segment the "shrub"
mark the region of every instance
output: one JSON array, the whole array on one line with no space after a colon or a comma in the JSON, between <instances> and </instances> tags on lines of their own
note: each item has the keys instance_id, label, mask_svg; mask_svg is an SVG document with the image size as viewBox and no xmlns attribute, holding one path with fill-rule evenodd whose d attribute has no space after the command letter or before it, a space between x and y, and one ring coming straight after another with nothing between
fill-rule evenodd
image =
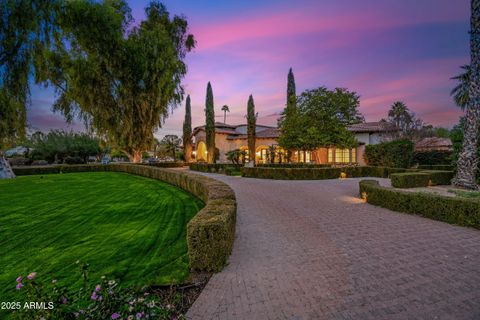
<instances>
[{"instance_id":1,"label":"shrub","mask_svg":"<svg viewBox=\"0 0 480 320\"><path fill-rule=\"evenodd\" d=\"M391 183L393 187L398 188L405 188L426 187L429 185L430 177L429 173L417 172L413 173L395 173L390 175Z\"/></svg>"},{"instance_id":2,"label":"shrub","mask_svg":"<svg viewBox=\"0 0 480 320\"><path fill-rule=\"evenodd\" d=\"M173 319L180 315L176 308L174 299L163 298L167 301L161 301L158 296L149 292L145 289L137 290L121 287L118 282L112 279L103 278L98 284L91 284L88 275L88 264L83 264L80 281L84 285L79 289L74 290L65 285L61 285L55 280L48 282L40 280L41 276L34 272L25 277L21 276L16 279L16 288L12 283L12 288L24 296L25 303L36 301L45 303L45 308L25 308L21 302L16 302L18 307L13 313L13 318L24 320L33 319L132 319Z\"/></svg>"},{"instance_id":3,"label":"shrub","mask_svg":"<svg viewBox=\"0 0 480 320\"><path fill-rule=\"evenodd\" d=\"M419 164L418 169L431 170L439 170L452 171L455 169L453 165L420 165Z\"/></svg>"},{"instance_id":4,"label":"shrub","mask_svg":"<svg viewBox=\"0 0 480 320\"><path fill-rule=\"evenodd\" d=\"M409 168L413 154L413 149L414 145L412 141L404 139L376 144L366 145L364 157L369 166L377 166L401 168Z\"/></svg>"},{"instance_id":5,"label":"shrub","mask_svg":"<svg viewBox=\"0 0 480 320\"><path fill-rule=\"evenodd\" d=\"M28 158L22 157L12 157L7 159L10 165L13 166L22 166L27 165L31 162L30 161Z\"/></svg>"},{"instance_id":6,"label":"shrub","mask_svg":"<svg viewBox=\"0 0 480 320\"><path fill-rule=\"evenodd\" d=\"M259 164L255 165L258 167L279 168L328 168L332 166L331 164L320 164L300 163L274 163L272 164Z\"/></svg>"},{"instance_id":7,"label":"shrub","mask_svg":"<svg viewBox=\"0 0 480 320\"><path fill-rule=\"evenodd\" d=\"M224 267L233 247L235 231L236 211L236 201L235 194L229 186L220 181L188 172L183 172L153 167L147 165L115 164L105 165L95 164L93 165L73 165L15 168L14 171L16 175L22 175L98 171L119 171L164 181L180 188L196 196L207 204L190 221L187 226L187 240L190 268L194 270L202 270L218 272Z\"/></svg>"},{"instance_id":8,"label":"shrub","mask_svg":"<svg viewBox=\"0 0 480 320\"><path fill-rule=\"evenodd\" d=\"M235 168L238 170L244 166L240 164L216 163L217 164L198 163L190 163L189 166L190 170L203 172L218 173L225 173L225 169L228 167L229 168Z\"/></svg>"},{"instance_id":9,"label":"shrub","mask_svg":"<svg viewBox=\"0 0 480 320\"><path fill-rule=\"evenodd\" d=\"M426 171L421 171L422 173L426 173L429 175L430 179L430 184L433 185L450 185L452 180L454 176L454 172L452 171L440 170L429 170L431 171L424 170Z\"/></svg>"},{"instance_id":10,"label":"shrub","mask_svg":"<svg viewBox=\"0 0 480 320\"><path fill-rule=\"evenodd\" d=\"M251 167L241 167L242 176L246 177L266 179L291 180L319 180L340 178L341 174L345 173L347 178L358 177L376 177L387 178L391 173L410 172L419 171L416 169L393 168L364 166L353 166L351 167L321 168L281 168L259 167L249 168Z\"/></svg>"},{"instance_id":11,"label":"shrub","mask_svg":"<svg viewBox=\"0 0 480 320\"><path fill-rule=\"evenodd\" d=\"M44 160L36 160L32 162L31 165L34 166L43 166L48 165L48 161Z\"/></svg>"},{"instance_id":12,"label":"shrub","mask_svg":"<svg viewBox=\"0 0 480 320\"><path fill-rule=\"evenodd\" d=\"M413 154L412 163L422 165L448 165L452 163L452 157L453 153L450 151L426 151L422 152L416 152Z\"/></svg>"},{"instance_id":13,"label":"shrub","mask_svg":"<svg viewBox=\"0 0 480 320\"><path fill-rule=\"evenodd\" d=\"M85 161L81 158L77 156L69 156L64 159L64 163L67 164L71 165L76 164L83 164L84 162Z\"/></svg>"},{"instance_id":14,"label":"shrub","mask_svg":"<svg viewBox=\"0 0 480 320\"><path fill-rule=\"evenodd\" d=\"M162 168L174 168L186 166L184 162L177 162L171 161L169 162L165 162L149 163L145 165L147 165Z\"/></svg>"},{"instance_id":15,"label":"shrub","mask_svg":"<svg viewBox=\"0 0 480 320\"><path fill-rule=\"evenodd\" d=\"M241 172L239 168L233 167L226 167L225 170L224 169L226 175L231 176L237 176L241 175Z\"/></svg>"},{"instance_id":16,"label":"shrub","mask_svg":"<svg viewBox=\"0 0 480 320\"><path fill-rule=\"evenodd\" d=\"M408 192L380 186L377 180L363 180L359 182L360 195L365 198L368 203L386 208L391 210L420 215L429 218L442 221L449 223L472 227L480 229L480 201L476 200L451 197L428 193L412 192Z\"/></svg>"}]
</instances>

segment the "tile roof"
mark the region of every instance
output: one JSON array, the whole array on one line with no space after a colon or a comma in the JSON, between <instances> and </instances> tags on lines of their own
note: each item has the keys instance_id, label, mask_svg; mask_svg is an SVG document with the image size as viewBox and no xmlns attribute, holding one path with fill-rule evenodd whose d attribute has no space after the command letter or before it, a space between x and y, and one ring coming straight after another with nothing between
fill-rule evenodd
<instances>
[{"instance_id":1,"label":"tile roof","mask_svg":"<svg viewBox=\"0 0 480 320\"><path fill-rule=\"evenodd\" d=\"M347 127L348 130L352 132L385 132L398 131L398 128L397 128L393 125L385 121L380 121L376 122L369 122L354 124Z\"/></svg>"},{"instance_id":2,"label":"tile roof","mask_svg":"<svg viewBox=\"0 0 480 320\"><path fill-rule=\"evenodd\" d=\"M415 143L415 149L431 149L446 148L450 148L452 147L452 143L451 139L447 138L432 137L428 137L422 139Z\"/></svg>"}]
</instances>

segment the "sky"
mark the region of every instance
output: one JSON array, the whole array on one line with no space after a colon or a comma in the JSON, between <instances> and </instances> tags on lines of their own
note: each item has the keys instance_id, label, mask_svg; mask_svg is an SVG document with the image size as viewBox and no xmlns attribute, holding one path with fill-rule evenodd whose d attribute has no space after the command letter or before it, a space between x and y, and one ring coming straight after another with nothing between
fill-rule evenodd
<instances>
[{"instance_id":1,"label":"sky","mask_svg":"<svg viewBox=\"0 0 480 320\"><path fill-rule=\"evenodd\" d=\"M286 102L287 75L289 68L293 68L298 95L304 90L325 86L329 88L342 87L360 94L360 110L367 121L377 121L385 117L393 101L402 100L418 117L435 126L452 127L463 113L454 104L449 94L456 83L451 78L461 72L460 66L469 63L469 0L298 0L294 1L272 0L213 1L199 0L166 0L165 4L172 14L183 15L188 19L190 31L197 39L197 46L186 58L188 72L183 82L186 93L191 95L193 126L203 125L206 87L209 80L212 84L217 121L223 122L222 105L228 105L231 112L227 114L227 123L236 124L244 123L248 96L253 94L259 124L274 125ZM32 104L28 111L28 120L33 129L48 130L52 129L83 130L83 124L66 125L62 115L51 113L51 106L55 98L52 89L34 87L32 91ZM155 136L160 138L168 133L181 136L184 111L184 103L175 108ZM137 23L144 18L144 8L149 1L129 1L133 17Z\"/></svg>"}]
</instances>

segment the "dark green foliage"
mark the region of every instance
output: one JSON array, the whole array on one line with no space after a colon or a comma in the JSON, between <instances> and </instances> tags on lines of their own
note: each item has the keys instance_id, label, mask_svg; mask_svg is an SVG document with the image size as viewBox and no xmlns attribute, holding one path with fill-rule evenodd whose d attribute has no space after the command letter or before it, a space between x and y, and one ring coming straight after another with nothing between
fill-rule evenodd
<instances>
[{"instance_id":1,"label":"dark green foliage","mask_svg":"<svg viewBox=\"0 0 480 320\"><path fill-rule=\"evenodd\" d=\"M303 163L299 162L301 163L277 163L259 164L255 165L258 167L279 168L328 168L332 166L331 164L321 164Z\"/></svg>"},{"instance_id":2,"label":"dark green foliage","mask_svg":"<svg viewBox=\"0 0 480 320\"><path fill-rule=\"evenodd\" d=\"M255 164L255 158L256 148L255 144L256 140L256 122L257 116L255 113L255 107L253 97L254 96L250 95L248 100L247 111L247 130L248 142L248 146L250 157L250 161L253 161Z\"/></svg>"},{"instance_id":3,"label":"dark green foliage","mask_svg":"<svg viewBox=\"0 0 480 320\"><path fill-rule=\"evenodd\" d=\"M448 165L452 163L452 158L453 154L449 151L426 151L422 152L414 152L412 160L412 164L427 165Z\"/></svg>"},{"instance_id":4,"label":"dark green foliage","mask_svg":"<svg viewBox=\"0 0 480 320\"><path fill-rule=\"evenodd\" d=\"M290 68L288 75L287 84L286 105L282 113L282 117L279 121L279 126L281 133L279 139L279 145L288 150L294 149L298 149L302 146L300 141L301 135L300 116L297 107L296 102L297 98L296 93L296 88L295 81L292 69ZM287 158L289 158L289 154L287 154Z\"/></svg>"},{"instance_id":5,"label":"dark green foliage","mask_svg":"<svg viewBox=\"0 0 480 320\"><path fill-rule=\"evenodd\" d=\"M64 159L64 163L67 164L71 165L74 164L81 164L85 163L83 159L78 156L69 156Z\"/></svg>"},{"instance_id":6,"label":"dark green foliage","mask_svg":"<svg viewBox=\"0 0 480 320\"><path fill-rule=\"evenodd\" d=\"M452 165L420 165L419 164L418 169L429 170L438 170L453 171L455 167Z\"/></svg>"},{"instance_id":7,"label":"dark green foliage","mask_svg":"<svg viewBox=\"0 0 480 320\"><path fill-rule=\"evenodd\" d=\"M407 188L426 187L429 185L430 177L429 173L417 172L413 172L409 173L399 173L391 174L390 177L392 186L396 188Z\"/></svg>"},{"instance_id":8,"label":"dark green foliage","mask_svg":"<svg viewBox=\"0 0 480 320\"><path fill-rule=\"evenodd\" d=\"M29 141L29 143L33 150L30 155L33 160L46 160L50 163L56 161L62 163L68 157L72 158L73 157L80 158L82 163L86 163L89 156L96 156L101 153L100 143L99 139L88 134L84 133L67 132L58 130L53 130L46 134L39 132L32 135ZM67 160L72 162L72 159Z\"/></svg>"},{"instance_id":9,"label":"dark green foliage","mask_svg":"<svg viewBox=\"0 0 480 320\"><path fill-rule=\"evenodd\" d=\"M214 106L213 93L212 88L210 82L208 82L206 96L205 108L206 124L205 128L206 134L207 158L207 162L211 164L216 162L215 151L216 150L215 143L215 121Z\"/></svg>"},{"instance_id":10,"label":"dark green foliage","mask_svg":"<svg viewBox=\"0 0 480 320\"><path fill-rule=\"evenodd\" d=\"M232 176L241 176L241 173L240 168L236 167L229 166L224 169L224 171L225 175Z\"/></svg>"},{"instance_id":11,"label":"dark green foliage","mask_svg":"<svg viewBox=\"0 0 480 320\"><path fill-rule=\"evenodd\" d=\"M178 136L174 135L167 135L161 140L160 145L165 148L166 152L168 152L174 160L175 162L177 157L176 155L178 153L176 153L179 148L182 141Z\"/></svg>"},{"instance_id":12,"label":"dark green foliage","mask_svg":"<svg viewBox=\"0 0 480 320\"><path fill-rule=\"evenodd\" d=\"M186 99L185 120L184 118L183 129L183 137L184 157L186 162L190 162L191 158L192 150L192 139L191 137L192 133L192 129L191 108L191 104L190 95L188 95Z\"/></svg>"},{"instance_id":13,"label":"dark green foliage","mask_svg":"<svg viewBox=\"0 0 480 320\"><path fill-rule=\"evenodd\" d=\"M285 115L283 120L280 125L281 134L279 138L279 145L286 149L301 150L312 150L320 147L324 147L334 145L341 147L353 147L356 143L353 133L347 130L346 126L355 123L363 121L363 116L358 112L359 100L359 96L355 93L342 88L337 88L333 91L323 87L317 89L304 91L297 99L297 107L292 111L285 110Z\"/></svg>"},{"instance_id":14,"label":"dark green foliage","mask_svg":"<svg viewBox=\"0 0 480 320\"><path fill-rule=\"evenodd\" d=\"M238 165L244 158L246 153L244 152L246 151L242 151L239 149L235 149L227 152L226 155L227 159L233 163L231 164L236 164Z\"/></svg>"},{"instance_id":15,"label":"dark green foliage","mask_svg":"<svg viewBox=\"0 0 480 320\"><path fill-rule=\"evenodd\" d=\"M401 191L390 188L381 187L377 181L373 180L363 180L359 183L360 195L366 198L368 203L386 208L391 210L420 215L424 217L459 225L472 227L480 229L480 201L476 200L442 196L430 193L410 192Z\"/></svg>"},{"instance_id":16,"label":"dark green foliage","mask_svg":"<svg viewBox=\"0 0 480 320\"><path fill-rule=\"evenodd\" d=\"M423 170L420 172L428 174L430 179L430 185L450 185L452 180L454 176L454 172L453 171L445 170Z\"/></svg>"},{"instance_id":17,"label":"dark green foliage","mask_svg":"<svg viewBox=\"0 0 480 320\"><path fill-rule=\"evenodd\" d=\"M463 73L451 78L459 82L456 87L452 90L450 94L453 98L457 106L459 106L464 111L469 102L469 87L472 70L470 65L464 65L459 68L463 69Z\"/></svg>"},{"instance_id":18,"label":"dark green foliage","mask_svg":"<svg viewBox=\"0 0 480 320\"><path fill-rule=\"evenodd\" d=\"M408 168L410 165L412 160L414 147L413 142L407 139L401 139L393 141L367 145L365 149L365 160L369 166L377 166L401 168Z\"/></svg>"},{"instance_id":19,"label":"dark green foliage","mask_svg":"<svg viewBox=\"0 0 480 320\"><path fill-rule=\"evenodd\" d=\"M178 162L174 161L176 162L161 162L145 164L147 165L155 167L164 168L179 168L185 166L185 163L183 162Z\"/></svg>"},{"instance_id":20,"label":"dark green foliage","mask_svg":"<svg viewBox=\"0 0 480 320\"><path fill-rule=\"evenodd\" d=\"M240 164L232 164L218 163L214 164L198 163L190 163L189 166L190 170L202 172L219 173L225 173L226 168L234 168L238 170L244 166Z\"/></svg>"},{"instance_id":21,"label":"dark green foliage","mask_svg":"<svg viewBox=\"0 0 480 320\"><path fill-rule=\"evenodd\" d=\"M129 173L163 181L178 187L196 196L207 205L187 224L187 239L190 268L196 270L220 271L224 267L233 247L235 233L236 211L236 201L235 194L229 186L222 182L206 177L191 173L158 168L144 165L118 164L110 165L51 166L36 168L28 168L15 169L20 174L39 174L93 171L113 171Z\"/></svg>"},{"instance_id":22,"label":"dark green foliage","mask_svg":"<svg viewBox=\"0 0 480 320\"><path fill-rule=\"evenodd\" d=\"M298 167L264 167L258 166L254 168L243 167L241 168L242 176L247 177L268 179L289 180L319 180L340 178L341 173L345 173L347 178L358 177L375 177L388 178L392 173L417 172L417 169L391 168L385 167L363 166L342 167L334 168L325 168L312 166Z\"/></svg>"},{"instance_id":23,"label":"dark green foliage","mask_svg":"<svg viewBox=\"0 0 480 320\"><path fill-rule=\"evenodd\" d=\"M82 285L76 277L77 259L91 264L90 276L97 284L103 274L122 281L122 285L140 287L145 285L181 283L188 279L189 265L187 246L187 224L203 206L202 202L190 194L163 182L123 173L107 172L81 173L22 176L16 179L0 181L0 203L5 204L2 208L0 241L2 245L0 284L0 294L6 299L16 293L13 284L17 276L35 271L50 279L58 279L59 283L78 288ZM127 171L131 166L64 166L69 169L83 170L100 169ZM145 166L138 166L139 171L152 171L163 170Z\"/></svg>"}]
</instances>

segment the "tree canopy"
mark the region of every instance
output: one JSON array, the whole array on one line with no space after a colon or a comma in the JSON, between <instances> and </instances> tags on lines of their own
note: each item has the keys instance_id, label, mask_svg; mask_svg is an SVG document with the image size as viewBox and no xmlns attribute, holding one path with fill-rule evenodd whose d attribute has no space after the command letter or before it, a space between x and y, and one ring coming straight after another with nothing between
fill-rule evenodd
<instances>
[{"instance_id":1,"label":"tree canopy","mask_svg":"<svg viewBox=\"0 0 480 320\"><path fill-rule=\"evenodd\" d=\"M77 117L81 118L91 130L96 132L118 148L126 152L133 161L140 161L142 151L152 144L154 131L161 127L171 108L181 102L184 92L181 82L187 70L184 60L186 54L196 45L193 36L189 34L187 21L183 17L171 16L164 5L156 1L151 2L145 10L147 18L137 26L133 26L129 7L124 0L105 1L48 1L34 0L30 11L35 12L33 25L17 23L19 29L27 33L22 45L29 54L19 62L2 67L2 79L19 78L23 79L24 98L28 96L28 76L34 73L36 82L54 86L57 95L53 110L61 112L69 122ZM15 88L6 86L10 82L2 81L0 101L10 101L12 96L17 97ZM26 99L10 104L9 114L17 114L20 122L26 105ZM5 6L18 14L27 1L8 1ZM12 37L7 31L0 32L1 44L15 49L15 42L4 41L4 37ZM7 10L1 23L6 24L16 16Z\"/></svg>"},{"instance_id":2,"label":"tree canopy","mask_svg":"<svg viewBox=\"0 0 480 320\"><path fill-rule=\"evenodd\" d=\"M281 124L281 133L279 141L280 146L286 149L311 150L321 147L326 147L334 145L342 147L353 147L356 142L352 133L347 130L347 126L356 123L363 122L363 117L358 110L359 102L359 96L355 93L342 88L337 88L333 90L329 90L323 86L316 89L304 91L301 95L296 98L297 110L287 114L285 119Z\"/></svg>"},{"instance_id":3,"label":"tree canopy","mask_svg":"<svg viewBox=\"0 0 480 320\"><path fill-rule=\"evenodd\" d=\"M214 106L213 93L211 84L208 82L206 94L205 111L206 121L206 125L205 129L206 133L207 159L207 163L215 163L216 161L215 152L216 154L215 141L215 123Z\"/></svg>"}]
</instances>

